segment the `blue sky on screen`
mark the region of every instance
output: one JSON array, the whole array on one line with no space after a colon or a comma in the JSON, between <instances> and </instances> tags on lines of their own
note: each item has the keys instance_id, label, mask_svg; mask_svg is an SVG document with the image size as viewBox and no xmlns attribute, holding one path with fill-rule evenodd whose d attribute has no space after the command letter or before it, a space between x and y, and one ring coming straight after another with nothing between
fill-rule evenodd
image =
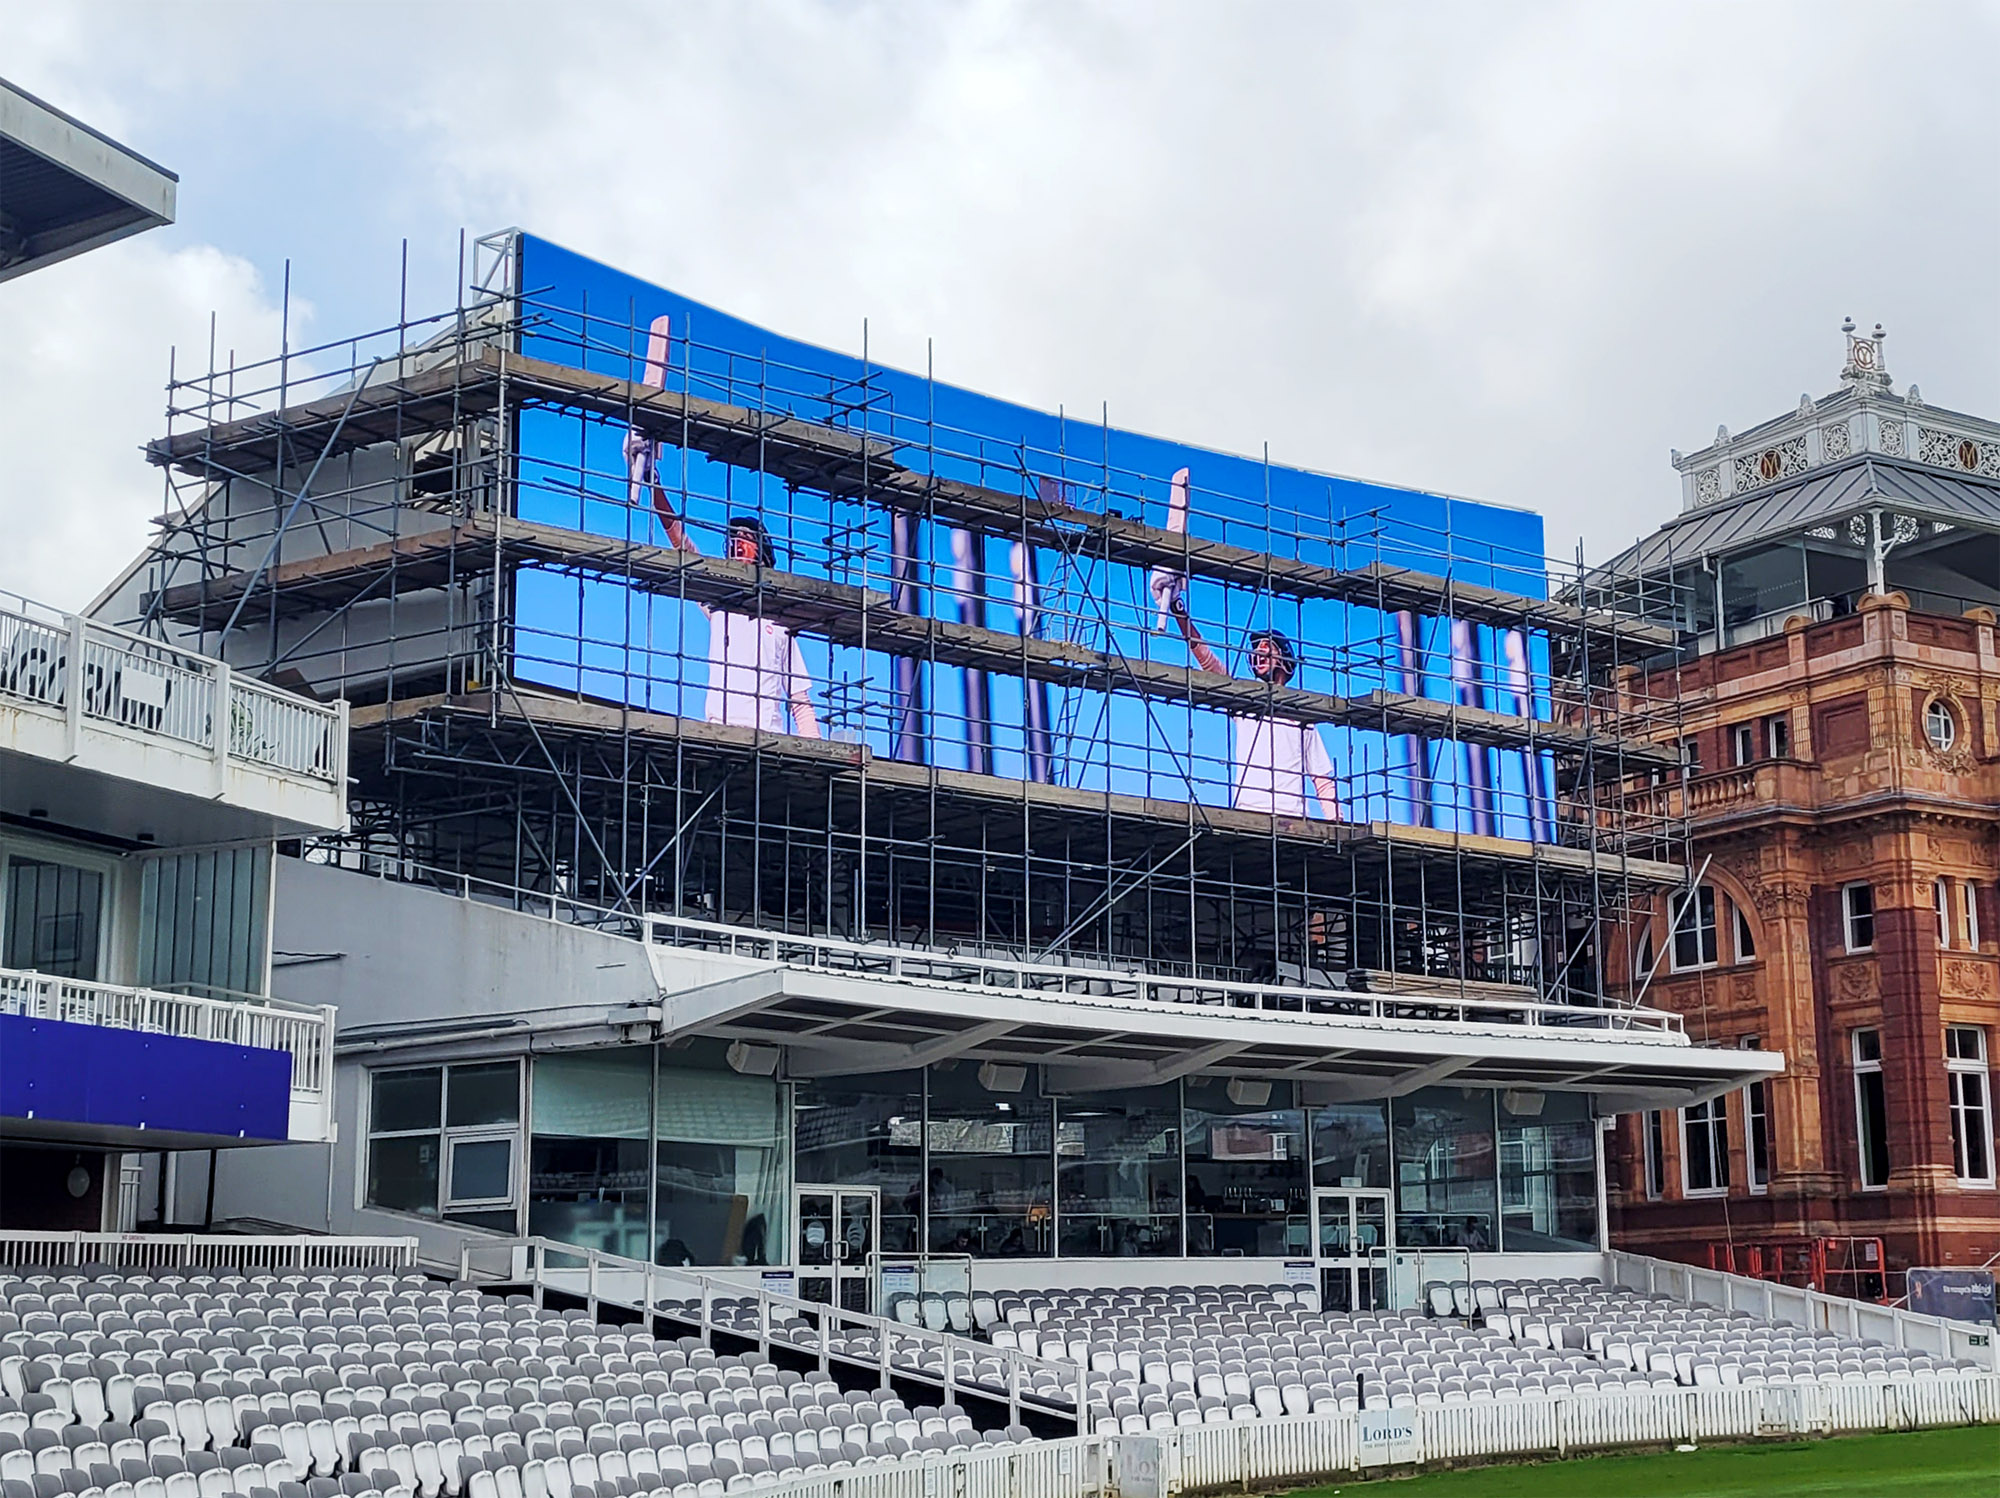
<instances>
[{"instance_id":1,"label":"blue sky on screen","mask_svg":"<svg viewBox=\"0 0 2000 1498\"><path fill-rule=\"evenodd\" d=\"M1541 517L1526 512L1291 468L1021 406L780 335L529 235L524 240L521 279L533 307L523 352L628 378L641 378L649 327L664 314L673 332L669 386L742 405L773 407L889 442L900 465L1014 494L1060 493L1074 507L1165 524L1173 472L1191 470L1190 532L1277 555L1349 568L1380 560L1540 596ZM528 679L661 712L701 717L707 682L707 618L696 605L611 583L529 572L517 587L517 674ZM1194 579L1188 607L1231 668L1246 676L1248 633L1275 627L1295 642L1301 688L1354 696L1382 687L1452 700L1454 643L1447 620L1421 620L1421 669L1412 679L1395 649L1395 621L1371 609ZM1231 731L1222 713L1128 694L1052 686L1056 779L1073 787L1228 804ZM772 530L784 569L887 589L891 550L888 510L788 488L780 479L669 447L661 455L661 478L703 549L719 552L726 517L754 513ZM1389 740L1371 731L1322 729L1341 780L1344 815L1530 836L1536 826L1524 755ZM657 545L667 538L651 511L628 504L622 428L539 410L522 419L524 516ZM1158 632L1145 570L1038 548L1039 634L1135 658L1189 663L1184 641ZM902 704L891 656L803 637L817 707L829 730L893 754ZM975 587L958 588L949 526L921 526L915 563L922 611L1015 631L1021 626L1010 542L996 535L977 538ZM949 769L974 766L967 670L926 663L921 669L926 761ZM1019 677L987 672L993 774L1028 775L1027 691ZM1455 644L1475 656L1468 705L1518 712L1499 632L1481 627ZM1496 820L1488 822L1470 805L1475 756L1491 781ZM1526 642L1531 675L1546 673L1545 645ZM1412 806L1411 786L1429 784L1430 812Z\"/></svg>"}]
</instances>

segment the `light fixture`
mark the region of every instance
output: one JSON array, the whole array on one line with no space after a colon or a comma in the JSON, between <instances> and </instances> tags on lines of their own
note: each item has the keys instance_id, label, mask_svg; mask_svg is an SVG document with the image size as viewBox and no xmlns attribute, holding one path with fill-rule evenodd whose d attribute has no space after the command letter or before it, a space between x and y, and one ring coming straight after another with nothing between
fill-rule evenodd
<instances>
[{"instance_id":1,"label":"light fixture","mask_svg":"<svg viewBox=\"0 0 2000 1498\"><path fill-rule=\"evenodd\" d=\"M1226 1094L1232 1103L1240 1107L1260 1108L1268 1104L1272 1091L1272 1084L1268 1081L1260 1081L1243 1078L1233 1078L1227 1083Z\"/></svg>"},{"instance_id":2,"label":"light fixture","mask_svg":"<svg viewBox=\"0 0 2000 1498\"><path fill-rule=\"evenodd\" d=\"M1501 1101L1507 1112L1516 1117L1525 1118L1539 1117L1543 1111L1547 1095L1540 1091L1524 1089L1516 1090L1510 1089L1502 1093Z\"/></svg>"},{"instance_id":3,"label":"light fixture","mask_svg":"<svg viewBox=\"0 0 2000 1498\"><path fill-rule=\"evenodd\" d=\"M1019 1093L1024 1088L1027 1072L1025 1066L1003 1064L989 1061L981 1064L977 1074L978 1083L987 1091L1005 1093Z\"/></svg>"},{"instance_id":4,"label":"light fixture","mask_svg":"<svg viewBox=\"0 0 2000 1498\"><path fill-rule=\"evenodd\" d=\"M771 1076L775 1074L781 1055L779 1048L772 1046L762 1046L739 1040L731 1042L726 1052L726 1060L731 1069L744 1075Z\"/></svg>"}]
</instances>

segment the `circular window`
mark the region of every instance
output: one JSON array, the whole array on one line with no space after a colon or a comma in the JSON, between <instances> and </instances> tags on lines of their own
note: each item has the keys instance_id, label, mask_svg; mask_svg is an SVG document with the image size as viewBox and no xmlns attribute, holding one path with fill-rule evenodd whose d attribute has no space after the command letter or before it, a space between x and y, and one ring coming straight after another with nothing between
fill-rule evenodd
<instances>
[{"instance_id":1,"label":"circular window","mask_svg":"<svg viewBox=\"0 0 2000 1498\"><path fill-rule=\"evenodd\" d=\"M1952 708L1943 700L1934 700L1925 707L1924 726L1926 737L1933 748L1941 752L1949 751L1955 744L1958 733L1958 725Z\"/></svg>"}]
</instances>

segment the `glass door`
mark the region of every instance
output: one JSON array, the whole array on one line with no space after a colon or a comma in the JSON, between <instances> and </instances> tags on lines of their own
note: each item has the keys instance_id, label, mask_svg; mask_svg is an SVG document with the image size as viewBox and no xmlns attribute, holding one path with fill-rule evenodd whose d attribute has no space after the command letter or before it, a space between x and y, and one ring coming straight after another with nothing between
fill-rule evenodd
<instances>
[{"instance_id":1,"label":"glass door","mask_svg":"<svg viewBox=\"0 0 2000 1498\"><path fill-rule=\"evenodd\" d=\"M1320 1271L1322 1305L1329 1312L1373 1311L1387 1307L1388 1269L1393 1218L1387 1191L1319 1190L1314 1197L1316 1255Z\"/></svg>"},{"instance_id":2,"label":"glass door","mask_svg":"<svg viewBox=\"0 0 2000 1498\"><path fill-rule=\"evenodd\" d=\"M794 1193L794 1260L801 1299L834 1305L858 1313L873 1313L871 1257L878 1249L880 1236L880 1204L878 1188L799 1184Z\"/></svg>"}]
</instances>

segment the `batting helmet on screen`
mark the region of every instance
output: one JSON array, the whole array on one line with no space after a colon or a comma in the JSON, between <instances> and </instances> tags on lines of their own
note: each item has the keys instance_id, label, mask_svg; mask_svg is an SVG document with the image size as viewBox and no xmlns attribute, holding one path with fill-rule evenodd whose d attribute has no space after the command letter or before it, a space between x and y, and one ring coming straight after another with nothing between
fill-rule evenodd
<instances>
[{"instance_id":1,"label":"batting helmet on screen","mask_svg":"<svg viewBox=\"0 0 2000 1498\"><path fill-rule=\"evenodd\" d=\"M769 532L760 519L753 516L738 515L729 517L726 524L727 533L732 543L738 535L750 537L756 545L760 565L774 569L777 565L775 546Z\"/></svg>"},{"instance_id":2,"label":"batting helmet on screen","mask_svg":"<svg viewBox=\"0 0 2000 1498\"><path fill-rule=\"evenodd\" d=\"M1268 642L1277 658L1277 684L1285 684L1295 672L1297 665L1296 653L1291 641L1285 634L1273 628L1253 631L1247 638L1247 646L1251 652L1254 671L1255 648L1259 642Z\"/></svg>"}]
</instances>

